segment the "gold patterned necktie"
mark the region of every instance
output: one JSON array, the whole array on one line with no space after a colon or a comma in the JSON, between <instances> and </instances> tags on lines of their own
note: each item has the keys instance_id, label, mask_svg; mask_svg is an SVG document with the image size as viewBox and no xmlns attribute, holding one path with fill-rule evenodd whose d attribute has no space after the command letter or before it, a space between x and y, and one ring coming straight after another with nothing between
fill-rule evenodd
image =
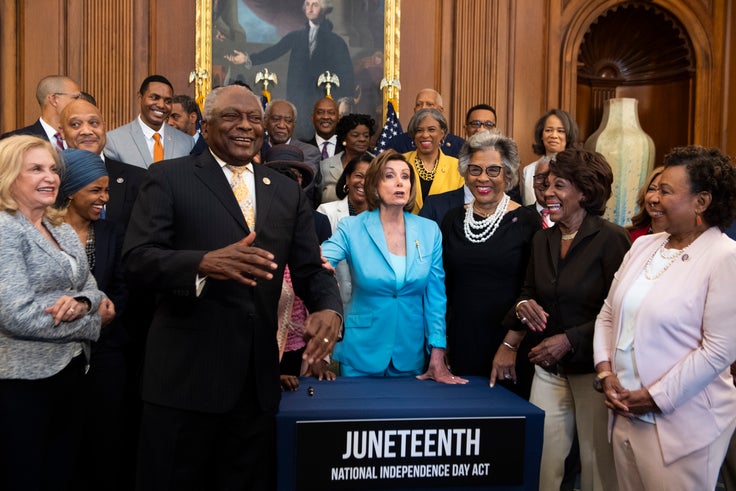
<instances>
[{"instance_id":1,"label":"gold patterned necktie","mask_svg":"<svg viewBox=\"0 0 736 491\"><path fill-rule=\"evenodd\" d=\"M247 166L235 166L227 164L227 167L233 174L230 184L236 198L249 228L253 231L255 230L255 211L250 191L247 185L243 174L247 170Z\"/></svg>"},{"instance_id":2,"label":"gold patterned necktie","mask_svg":"<svg viewBox=\"0 0 736 491\"><path fill-rule=\"evenodd\" d=\"M164 150L163 146L161 142L161 135L158 133L154 133L153 136L154 141L153 152L153 162L157 162L164 159Z\"/></svg>"}]
</instances>

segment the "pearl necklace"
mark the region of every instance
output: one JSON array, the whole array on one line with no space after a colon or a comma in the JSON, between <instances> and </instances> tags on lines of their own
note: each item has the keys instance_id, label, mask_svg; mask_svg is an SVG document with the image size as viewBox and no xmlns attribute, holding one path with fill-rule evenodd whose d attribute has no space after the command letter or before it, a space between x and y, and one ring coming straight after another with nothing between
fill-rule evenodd
<instances>
[{"instance_id":1,"label":"pearl necklace","mask_svg":"<svg viewBox=\"0 0 736 491\"><path fill-rule=\"evenodd\" d=\"M494 213L480 221L475 220L473 213L474 200L468 205L463 223L464 227L464 233L467 239L473 243L483 243L495 233L506 211L507 206L510 201L509 195L504 194L496 208ZM479 231L477 234L473 229Z\"/></svg>"},{"instance_id":2,"label":"pearl necklace","mask_svg":"<svg viewBox=\"0 0 736 491\"><path fill-rule=\"evenodd\" d=\"M669 236L650 257L644 267L644 275L647 280L653 280L657 279L679 258L684 254L686 248L678 250L676 249L668 250L664 247L669 243ZM659 271L655 272L652 271L654 258L658 254L665 262L664 266Z\"/></svg>"},{"instance_id":3,"label":"pearl necklace","mask_svg":"<svg viewBox=\"0 0 736 491\"><path fill-rule=\"evenodd\" d=\"M424 181L432 182L434 178L437 168L439 160L439 157L436 159L434 167L431 171L427 170L419 156L415 157L415 165L418 176Z\"/></svg>"}]
</instances>

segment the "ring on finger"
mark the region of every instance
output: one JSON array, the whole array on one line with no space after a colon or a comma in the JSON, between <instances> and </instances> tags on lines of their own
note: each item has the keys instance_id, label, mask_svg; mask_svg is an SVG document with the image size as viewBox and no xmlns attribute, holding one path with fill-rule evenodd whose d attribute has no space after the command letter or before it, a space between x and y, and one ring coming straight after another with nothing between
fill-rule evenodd
<instances>
[{"instance_id":1,"label":"ring on finger","mask_svg":"<svg viewBox=\"0 0 736 491\"><path fill-rule=\"evenodd\" d=\"M512 378L511 374L507 373L503 376L505 377L503 378L507 380Z\"/></svg>"},{"instance_id":2,"label":"ring on finger","mask_svg":"<svg viewBox=\"0 0 736 491\"><path fill-rule=\"evenodd\" d=\"M75 309L72 307L68 309L68 312L72 314L76 313L75 312Z\"/></svg>"},{"instance_id":3,"label":"ring on finger","mask_svg":"<svg viewBox=\"0 0 736 491\"><path fill-rule=\"evenodd\" d=\"M328 343L330 342L329 338L325 337L326 338L323 338L324 343Z\"/></svg>"},{"instance_id":4,"label":"ring on finger","mask_svg":"<svg viewBox=\"0 0 736 491\"><path fill-rule=\"evenodd\" d=\"M522 317L520 320L520 321L522 324L526 324L528 321L529 320L525 317Z\"/></svg>"}]
</instances>

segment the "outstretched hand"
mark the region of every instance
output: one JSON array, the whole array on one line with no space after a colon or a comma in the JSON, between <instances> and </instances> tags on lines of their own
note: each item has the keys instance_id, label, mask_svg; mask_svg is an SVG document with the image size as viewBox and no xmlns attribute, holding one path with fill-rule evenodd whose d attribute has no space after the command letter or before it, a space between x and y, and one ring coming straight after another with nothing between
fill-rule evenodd
<instances>
[{"instance_id":1,"label":"outstretched hand","mask_svg":"<svg viewBox=\"0 0 736 491\"><path fill-rule=\"evenodd\" d=\"M302 357L309 365L313 365L317 360L321 360L326 356L331 353L333 348L339 337L342 321L340 317L336 312L329 310L324 310L311 313L307 318L304 324L304 338L307 343Z\"/></svg>"},{"instance_id":2,"label":"outstretched hand","mask_svg":"<svg viewBox=\"0 0 736 491\"><path fill-rule=\"evenodd\" d=\"M271 280L273 277L272 271L277 269L277 264L273 262L274 256L266 250L252 246L256 236L255 231L238 242L216 250L205 253L199 265L198 274L218 280L234 280L248 286L256 286L258 278Z\"/></svg>"},{"instance_id":3,"label":"outstretched hand","mask_svg":"<svg viewBox=\"0 0 736 491\"><path fill-rule=\"evenodd\" d=\"M440 383L449 384L467 384L469 380L456 376L452 375L445 362L445 349L441 348L433 348L430 357L429 367L425 373L416 377L418 380L433 380Z\"/></svg>"}]
</instances>

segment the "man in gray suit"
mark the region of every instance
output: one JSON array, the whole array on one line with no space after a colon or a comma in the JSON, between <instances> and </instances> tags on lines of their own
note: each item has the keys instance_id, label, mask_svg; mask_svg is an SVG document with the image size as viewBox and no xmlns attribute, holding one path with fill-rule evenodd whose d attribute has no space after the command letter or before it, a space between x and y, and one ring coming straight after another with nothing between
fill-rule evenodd
<instances>
[{"instance_id":1,"label":"man in gray suit","mask_svg":"<svg viewBox=\"0 0 736 491\"><path fill-rule=\"evenodd\" d=\"M281 144L288 144L299 148L304 156L304 161L313 171L314 178L304 191L316 207L315 196L315 187L320 180L319 169L319 163L321 159L321 153L313 146L292 137L296 126L297 116L297 109L291 102L284 100L274 100L267 105L265 112L264 125L268 136L264 139L263 148L261 152L262 162L264 162L265 153L273 146Z\"/></svg>"},{"instance_id":2,"label":"man in gray suit","mask_svg":"<svg viewBox=\"0 0 736 491\"><path fill-rule=\"evenodd\" d=\"M158 75L151 75L144 80L139 90L140 114L135 120L107 133L107 142L104 152L106 156L116 160L147 169L151 164L159 160L176 158L188 155L192 149L194 144L193 139L188 135L170 126L165 123L172 109L173 86L165 77ZM162 152L157 151L157 145L164 147Z\"/></svg>"}]
</instances>

